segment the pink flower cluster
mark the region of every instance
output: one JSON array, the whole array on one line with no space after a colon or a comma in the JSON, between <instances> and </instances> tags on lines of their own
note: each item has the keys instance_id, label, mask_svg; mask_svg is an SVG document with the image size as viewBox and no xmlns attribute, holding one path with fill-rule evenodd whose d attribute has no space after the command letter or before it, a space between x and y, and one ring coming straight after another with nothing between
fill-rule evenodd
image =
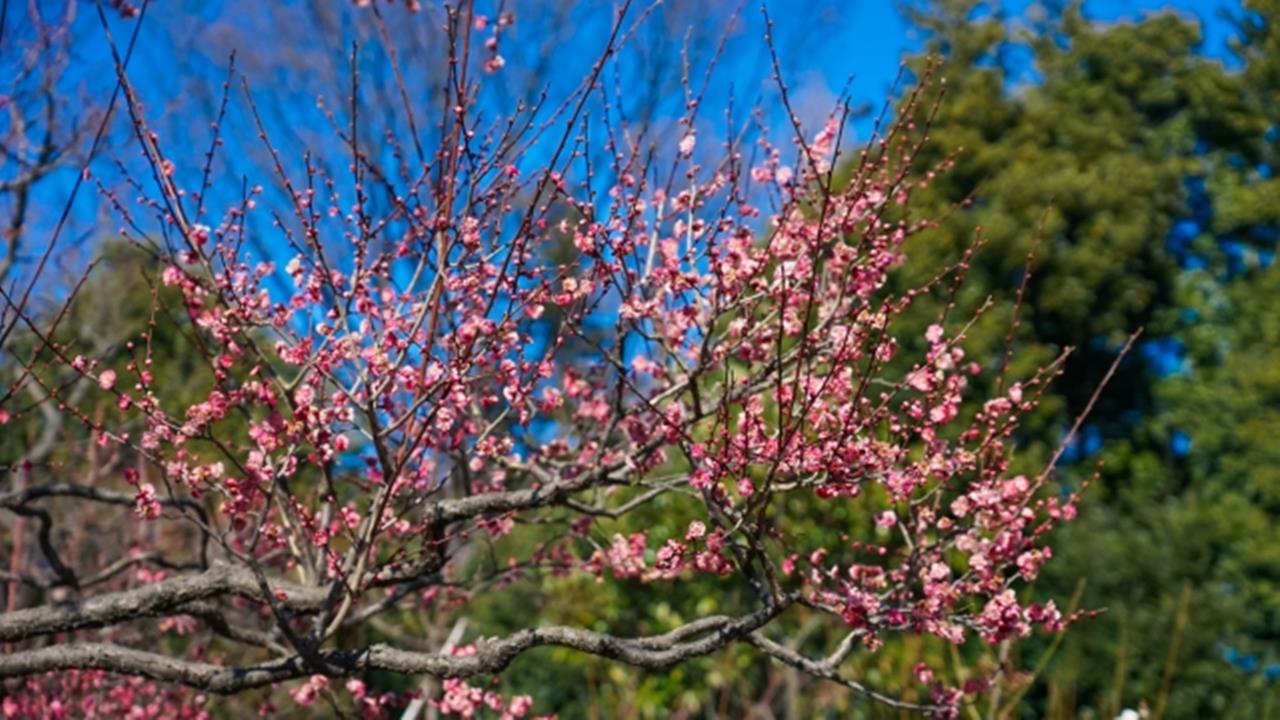
<instances>
[{"instance_id":1,"label":"pink flower cluster","mask_svg":"<svg viewBox=\"0 0 1280 720\"><path fill-rule=\"evenodd\" d=\"M508 700L500 693L476 688L461 680L455 678L443 680L443 696L436 704L442 715L449 716L454 715L464 718L495 716L503 720L513 720L526 717L533 706L533 699L528 695L518 695ZM533 720L553 720L554 716L531 716Z\"/></svg>"},{"instance_id":2,"label":"pink flower cluster","mask_svg":"<svg viewBox=\"0 0 1280 720\"><path fill-rule=\"evenodd\" d=\"M28 678L15 689L6 689L5 697L0 702L0 717L21 720L32 718L45 718L49 720L154 720L207 720L211 717L205 708L207 698L189 693L180 688L140 678L123 678L99 670L76 670L44 674Z\"/></svg>"}]
</instances>

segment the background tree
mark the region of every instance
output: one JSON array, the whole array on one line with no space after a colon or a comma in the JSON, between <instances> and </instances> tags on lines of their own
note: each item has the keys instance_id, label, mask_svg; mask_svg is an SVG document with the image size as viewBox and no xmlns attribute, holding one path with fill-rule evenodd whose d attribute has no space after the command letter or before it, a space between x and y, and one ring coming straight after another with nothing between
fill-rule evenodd
<instances>
[{"instance_id":1,"label":"background tree","mask_svg":"<svg viewBox=\"0 0 1280 720\"><path fill-rule=\"evenodd\" d=\"M1010 309L1022 285L1017 269L1033 238L1015 229L1044 217L1018 337L1029 348L1076 346L1064 380L1051 389L1040 420L1022 425L1027 447L1051 447L1089 398L1094 380L1113 358L1117 340L1141 325L1147 329L1142 358L1124 364L1117 382L1108 386L1071 454L1079 469L1064 485L1073 488L1103 461L1102 481L1087 491L1083 521L1066 529L1041 588L1060 595L1084 578L1082 606L1106 610L1071 633L1045 670L1044 681L1020 699L1027 716L1111 715L1143 703L1165 717L1256 716L1272 703L1268 664L1257 643L1277 630L1264 551L1275 511L1259 490L1265 483L1265 451L1247 438L1266 398L1266 371L1245 379L1237 368L1261 368L1271 358L1252 338L1273 314L1261 310L1268 296L1277 220L1270 169L1274 161L1274 6L1251 2L1237 12L1236 70L1205 54L1199 25L1173 13L1151 14L1137 23L1103 24L1086 20L1078 3L1027 22L989 3L943 2L921 5L914 21L930 33L929 50L943 54L948 96L935 123L933 153L956 157L955 169L918 196L944 205L970 203L917 241L916 251L954 257L976 223L987 241L962 297L972 306L991 294ZM999 326L988 333L990 363L1001 361Z\"/></svg>"}]
</instances>

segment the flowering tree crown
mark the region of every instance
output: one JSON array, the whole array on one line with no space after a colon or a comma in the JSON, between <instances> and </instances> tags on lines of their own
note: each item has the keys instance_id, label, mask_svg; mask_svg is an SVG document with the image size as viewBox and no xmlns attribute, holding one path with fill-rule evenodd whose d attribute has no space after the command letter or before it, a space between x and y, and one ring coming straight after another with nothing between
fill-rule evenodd
<instances>
[{"instance_id":1,"label":"flowering tree crown","mask_svg":"<svg viewBox=\"0 0 1280 720\"><path fill-rule=\"evenodd\" d=\"M696 88L676 132L644 144L611 110L600 76L629 32L625 12L582 86L540 126L532 109L486 120L473 108L474 87L504 67L499 41L509 24L450 9L451 84L432 148L390 137L381 148L361 145L358 74L345 129L346 176L309 160L295 174L262 132L276 174L215 213L210 168L221 140L216 131L200 185L185 188L123 72L119 80L154 186L131 208L99 182L121 217L124 235L158 258L157 308L176 318L203 365L201 377L174 388L157 379L156 323L108 353L67 346L33 318L29 324L64 379L29 364L21 382L57 397L62 382L85 384L113 408L98 416L66 404L119 473L95 487L40 479L0 495L2 506L23 513L49 497L131 507L135 524L168 528L91 578L47 545L48 575L29 582L84 593L76 605L42 604L0 614L0 677L33 677L4 703L5 713L45 712L70 683L99 686L116 673L225 694L285 683L297 704L341 696L372 716L413 698L373 692L361 678L373 671L440 677L439 712L524 717L537 703L475 686L533 648L557 645L639 667L660 668L742 644L795 669L890 704L950 714L985 682L950 688L922 664L915 674L927 691L919 702L889 696L841 673L846 658L908 634L993 644L1065 622L1053 603L1027 604L1015 592L1050 556L1044 533L1075 513L1075 498L1038 493L1048 476L1011 473L1011 436L1058 364L1020 382L1006 382L1002 364L991 396L972 398L971 381L989 370L962 349L970 320L945 317L905 336L900 319L922 293L955 292L968 255L919 288L901 289L891 279L911 236L931 223L910 214L911 191L943 168L915 169L911 160L928 133L912 124L919 96L907 96L898 121L853 156L842 151L847 112L837 111L813 134L800 129L781 81L777 93L796 131L789 146L716 137L699 124ZM732 609L641 636L535 622L506 636L463 638L468 602L548 575L693 588L739 588ZM820 619L839 640L828 655L805 655L776 634L796 612ZM397 641L384 621L410 612L460 629L448 642ZM125 629L142 621L171 634L209 636L193 654L131 645ZM142 702L164 702L170 689L130 682L126 687ZM425 127L405 99L410 128Z\"/></svg>"}]
</instances>

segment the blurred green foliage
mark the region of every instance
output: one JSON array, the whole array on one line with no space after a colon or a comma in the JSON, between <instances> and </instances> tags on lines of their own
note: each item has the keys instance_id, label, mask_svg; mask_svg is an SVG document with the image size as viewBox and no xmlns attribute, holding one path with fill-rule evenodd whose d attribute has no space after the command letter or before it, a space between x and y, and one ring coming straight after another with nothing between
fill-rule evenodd
<instances>
[{"instance_id":1,"label":"blurred green foliage","mask_svg":"<svg viewBox=\"0 0 1280 720\"><path fill-rule=\"evenodd\" d=\"M990 3L943 0L913 8L947 84L930 145L935 160L956 154L956 165L917 202L942 208L971 196L973 202L918 241L915 256L956 256L978 225L985 240L964 299L971 307L991 293L1008 309L1028 247L1042 228L1017 343L1039 358L1068 346L1076 349L1048 404L1023 438L1028 449L1053 447L1086 406L1126 334L1144 328L1141 350L1124 359L1095 407L1059 476L1065 488L1075 488L1102 463L1079 520L1057 532L1055 560L1034 591L1063 599L1084 578L1083 607L1104 611L1071 627L1061 648L1011 715L1027 717L1113 717L1125 708L1145 707L1166 718L1263 717L1275 709L1280 663L1278 484L1272 431L1277 427L1279 274L1271 265L1280 218L1280 184L1270 175L1276 164L1280 2L1248 2L1236 11L1232 64L1204 56L1199 24L1167 11L1133 23L1103 24L1086 20L1076 4L1017 24ZM1021 647L1021 666L1035 664L1046 641ZM976 351L996 333L974 337Z\"/></svg>"}]
</instances>

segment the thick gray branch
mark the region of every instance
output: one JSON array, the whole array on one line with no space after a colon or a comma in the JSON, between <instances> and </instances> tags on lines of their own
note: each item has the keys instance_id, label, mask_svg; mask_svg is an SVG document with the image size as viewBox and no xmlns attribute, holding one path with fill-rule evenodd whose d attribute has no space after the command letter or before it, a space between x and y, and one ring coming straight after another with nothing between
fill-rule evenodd
<instances>
[{"instance_id":1,"label":"thick gray branch","mask_svg":"<svg viewBox=\"0 0 1280 720\"><path fill-rule=\"evenodd\" d=\"M149 617L168 615L184 604L229 595L233 595L261 602L267 602L255 577L248 569L219 564L200 574L179 576L132 590L100 595L83 601L41 606L0 614L0 641L13 641L49 634L103 626ZM270 586L280 605L294 611L314 611L322 606L328 595L327 589L273 581Z\"/></svg>"},{"instance_id":2,"label":"thick gray branch","mask_svg":"<svg viewBox=\"0 0 1280 720\"><path fill-rule=\"evenodd\" d=\"M779 605L736 618L721 616L700 619L666 634L637 638L622 638L577 628L553 627L526 629L505 638L480 640L475 654L467 656L406 651L379 644L356 650L329 650L316 653L325 673L336 678L354 675L370 670L460 678L500 672L520 653L539 646L561 646L645 668L661 668L719 650L770 622L785 606ZM314 674L317 669L296 655L245 667L227 667L168 656L107 643L73 643L12 652L0 657L0 679L68 669L98 669L180 684L209 692L228 694Z\"/></svg>"}]
</instances>

